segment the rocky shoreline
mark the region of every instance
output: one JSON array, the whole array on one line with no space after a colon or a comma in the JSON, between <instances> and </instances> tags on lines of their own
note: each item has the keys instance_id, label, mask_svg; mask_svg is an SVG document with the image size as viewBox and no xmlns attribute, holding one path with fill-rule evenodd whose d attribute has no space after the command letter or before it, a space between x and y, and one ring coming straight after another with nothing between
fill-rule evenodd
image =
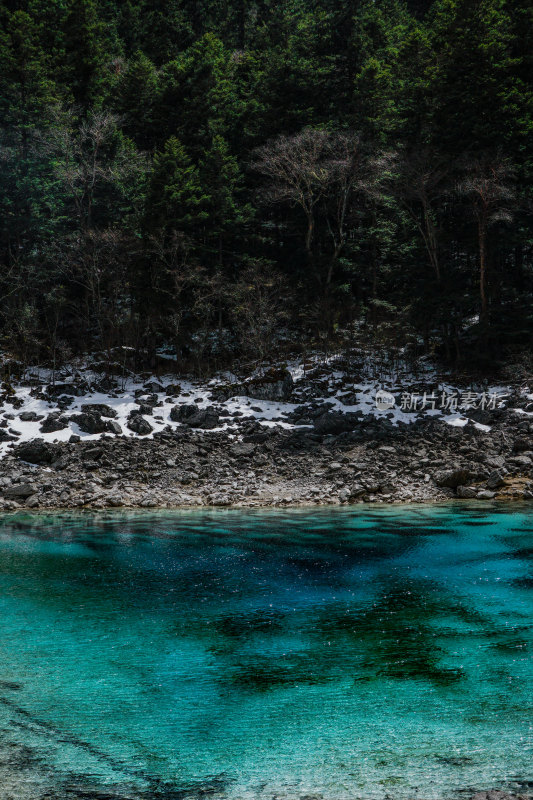
<instances>
[{"instance_id":1,"label":"rocky shoreline","mask_svg":"<svg viewBox=\"0 0 533 800\"><path fill-rule=\"evenodd\" d=\"M22 509L133 508L317 506L362 503L433 503L459 498L473 500L533 500L533 424L510 411L502 411L489 432L477 428L472 420L463 427L452 427L439 420L427 419L408 425L393 426L385 419L354 426L352 430L337 434L323 434L308 428L288 430L252 424L241 438L225 432L195 430L186 426L156 433L149 439L103 434L99 440L55 442L34 439L15 446L0 462L0 509L7 511Z\"/></svg>"},{"instance_id":2,"label":"rocky shoreline","mask_svg":"<svg viewBox=\"0 0 533 800\"><path fill-rule=\"evenodd\" d=\"M0 391L0 510L57 509L314 506L365 503L429 503L453 500L533 500L533 395L524 383L500 387L500 401L482 409L473 402L461 404L461 399L474 397L472 384L452 388L449 375L438 378L432 366L416 378L409 370L384 385L393 408L380 408L377 399L383 385L340 355L331 361L262 370L259 375L230 379L219 375L206 383L149 376L132 376L127 386L88 367L65 376L61 382L31 371L16 386L3 382ZM454 408L406 409L405 396L436 397L439 390L443 396L459 398Z\"/></svg>"}]
</instances>

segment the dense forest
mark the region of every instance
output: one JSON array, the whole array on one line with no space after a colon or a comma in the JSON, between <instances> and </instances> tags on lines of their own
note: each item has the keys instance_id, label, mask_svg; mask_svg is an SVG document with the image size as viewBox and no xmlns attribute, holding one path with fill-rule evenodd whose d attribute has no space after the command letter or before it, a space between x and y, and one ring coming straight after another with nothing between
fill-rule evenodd
<instances>
[{"instance_id":1,"label":"dense forest","mask_svg":"<svg viewBox=\"0 0 533 800\"><path fill-rule=\"evenodd\" d=\"M134 352L139 365L153 366L156 352L176 353L179 368L208 369L318 343L333 342L347 331L391 347L414 347L455 363L471 360L481 365L530 347L533 328L533 6L530 0L84 0L3 0L0 10L0 348L23 363L58 363L90 350Z\"/></svg>"}]
</instances>

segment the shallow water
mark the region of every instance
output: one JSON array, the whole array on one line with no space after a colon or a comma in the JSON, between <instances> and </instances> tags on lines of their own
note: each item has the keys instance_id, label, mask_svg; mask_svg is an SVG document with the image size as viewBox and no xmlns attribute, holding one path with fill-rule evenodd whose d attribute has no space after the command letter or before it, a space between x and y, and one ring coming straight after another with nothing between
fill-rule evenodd
<instances>
[{"instance_id":1,"label":"shallow water","mask_svg":"<svg viewBox=\"0 0 533 800\"><path fill-rule=\"evenodd\" d=\"M533 776L532 656L533 518L527 509L510 512L468 506L251 512L243 511L137 514L0 516L0 781L3 799L103 797L146 798L297 798L312 795L327 798L442 798L483 788L523 788Z\"/></svg>"}]
</instances>

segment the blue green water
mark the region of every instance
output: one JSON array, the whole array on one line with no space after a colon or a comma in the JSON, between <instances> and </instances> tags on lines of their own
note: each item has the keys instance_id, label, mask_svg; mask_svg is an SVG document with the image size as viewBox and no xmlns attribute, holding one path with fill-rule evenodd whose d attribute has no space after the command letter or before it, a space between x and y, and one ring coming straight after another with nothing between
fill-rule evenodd
<instances>
[{"instance_id":1,"label":"blue green water","mask_svg":"<svg viewBox=\"0 0 533 800\"><path fill-rule=\"evenodd\" d=\"M103 797L188 799L203 797L240 798L445 798L484 788L523 789L533 777L532 651L533 517L527 509L511 512L468 506L269 512L231 511L145 514L0 516L0 781L5 799Z\"/></svg>"}]
</instances>

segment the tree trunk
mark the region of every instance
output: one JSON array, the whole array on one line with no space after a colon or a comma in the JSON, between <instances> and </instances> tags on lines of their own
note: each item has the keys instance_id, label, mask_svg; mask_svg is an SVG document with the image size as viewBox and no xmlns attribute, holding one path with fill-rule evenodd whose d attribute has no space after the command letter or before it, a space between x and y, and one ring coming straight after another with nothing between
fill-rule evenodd
<instances>
[{"instance_id":1,"label":"tree trunk","mask_svg":"<svg viewBox=\"0 0 533 800\"><path fill-rule=\"evenodd\" d=\"M479 261L480 271L479 275L480 297L481 306L480 321L483 327L488 323L488 308L486 288L486 222L482 217L478 223L479 257Z\"/></svg>"}]
</instances>

